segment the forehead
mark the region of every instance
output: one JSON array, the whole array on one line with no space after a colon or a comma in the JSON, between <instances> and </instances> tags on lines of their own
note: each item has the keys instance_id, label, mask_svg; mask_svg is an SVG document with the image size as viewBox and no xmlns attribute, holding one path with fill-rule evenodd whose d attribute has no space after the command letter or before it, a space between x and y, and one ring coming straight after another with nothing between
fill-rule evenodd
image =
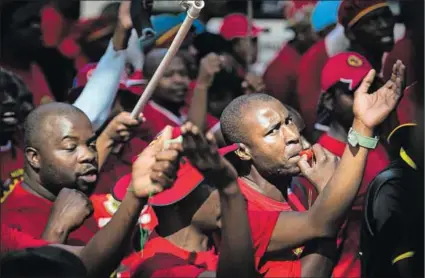
<instances>
[{"instance_id":1,"label":"forehead","mask_svg":"<svg viewBox=\"0 0 425 278\"><path fill-rule=\"evenodd\" d=\"M249 129L254 131L261 130L268 127L271 124L276 123L282 120L288 116L288 111L283 104L278 101L252 101L243 108L242 109L242 126Z\"/></svg>"},{"instance_id":2,"label":"forehead","mask_svg":"<svg viewBox=\"0 0 425 278\"><path fill-rule=\"evenodd\" d=\"M64 116L52 115L47 117L43 124L43 133L53 140L62 140L64 137L69 136L75 137L84 140L86 140L92 136L93 132L91 124L87 117L79 113L75 113L68 115Z\"/></svg>"},{"instance_id":3,"label":"forehead","mask_svg":"<svg viewBox=\"0 0 425 278\"><path fill-rule=\"evenodd\" d=\"M174 56L170 64L167 68L168 71L177 70L179 70L186 69L186 65L182 57L178 56Z\"/></svg>"}]
</instances>

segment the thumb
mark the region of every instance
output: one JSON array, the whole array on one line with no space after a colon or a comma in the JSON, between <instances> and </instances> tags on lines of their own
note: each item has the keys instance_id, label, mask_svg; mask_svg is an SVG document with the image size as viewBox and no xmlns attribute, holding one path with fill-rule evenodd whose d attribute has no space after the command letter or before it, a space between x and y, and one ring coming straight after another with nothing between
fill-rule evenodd
<instances>
[{"instance_id":1,"label":"thumb","mask_svg":"<svg viewBox=\"0 0 425 278\"><path fill-rule=\"evenodd\" d=\"M172 139L172 127L168 125L160 132L160 133L156 139L151 143L152 146L155 150L160 151L164 148L165 142Z\"/></svg>"},{"instance_id":2,"label":"thumb","mask_svg":"<svg viewBox=\"0 0 425 278\"><path fill-rule=\"evenodd\" d=\"M298 167L300 168L302 174L306 177L308 176L312 168L308 162L308 160L307 155L302 155L298 163Z\"/></svg>"},{"instance_id":3,"label":"thumb","mask_svg":"<svg viewBox=\"0 0 425 278\"><path fill-rule=\"evenodd\" d=\"M371 69L368 73L363 79L360 85L357 90L356 89L355 95L363 94L367 94L369 89L373 82L375 78L376 72L374 69Z\"/></svg>"}]
</instances>

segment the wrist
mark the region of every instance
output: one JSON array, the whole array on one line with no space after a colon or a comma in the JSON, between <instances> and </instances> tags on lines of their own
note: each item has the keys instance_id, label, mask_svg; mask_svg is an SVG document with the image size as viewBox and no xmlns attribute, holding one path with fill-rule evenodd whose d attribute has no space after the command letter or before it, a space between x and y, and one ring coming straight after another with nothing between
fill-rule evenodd
<instances>
[{"instance_id":1,"label":"wrist","mask_svg":"<svg viewBox=\"0 0 425 278\"><path fill-rule=\"evenodd\" d=\"M50 242L54 242L63 243L66 239L68 235L71 231L71 227L68 227L68 225L64 224L59 221L49 221L49 222L45 228L43 233L41 237L43 239Z\"/></svg>"},{"instance_id":2,"label":"wrist","mask_svg":"<svg viewBox=\"0 0 425 278\"><path fill-rule=\"evenodd\" d=\"M371 128L365 125L364 125L362 121L357 119L354 119L352 127L352 129L362 136L371 137L373 136L374 132L374 128Z\"/></svg>"}]
</instances>

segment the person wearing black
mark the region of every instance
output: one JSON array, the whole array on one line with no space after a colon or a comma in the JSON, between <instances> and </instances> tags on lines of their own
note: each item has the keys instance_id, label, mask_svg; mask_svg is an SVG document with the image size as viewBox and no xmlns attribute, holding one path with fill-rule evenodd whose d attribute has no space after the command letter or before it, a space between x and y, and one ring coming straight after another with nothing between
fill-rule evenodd
<instances>
[{"instance_id":1,"label":"person wearing black","mask_svg":"<svg viewBox=\"0 0 425 278\"><path fill-rule=\"evenodd\" d=\"M424 270L423 266L424 258L424 201L423 172L418 169L415 156L423 155L413 151L411 140L416 128L416 124L411 123L401 125L394 129L388 137L388 141L395 151L394 156L389 166L376 176L369 186L365 202L364 217L361 234L360 255L362 262L362 277L424 277Z\"/></svg>"}]
</instances>

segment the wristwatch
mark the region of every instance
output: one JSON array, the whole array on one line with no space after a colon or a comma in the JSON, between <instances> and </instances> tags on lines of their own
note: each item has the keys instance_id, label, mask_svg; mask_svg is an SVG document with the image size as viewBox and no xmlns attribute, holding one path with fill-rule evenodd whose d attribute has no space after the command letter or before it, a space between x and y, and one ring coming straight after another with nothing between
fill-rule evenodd
<instances>
[{"instance_id":1,"label":"wristwatch","mask_svg":"<svg viewBox=\"0 0 425 278\"><path fill-rule=\"evenodd\" d=\"M350 128L349 133L348 131L348 136L347 140L350 145L350 146L354 147L359 146L364 147L370 149L375 149L377 145L379 140L378 136L373 137L375 138L364 136L356 132L354 129Z\"/></svg>"}]
</instances>

